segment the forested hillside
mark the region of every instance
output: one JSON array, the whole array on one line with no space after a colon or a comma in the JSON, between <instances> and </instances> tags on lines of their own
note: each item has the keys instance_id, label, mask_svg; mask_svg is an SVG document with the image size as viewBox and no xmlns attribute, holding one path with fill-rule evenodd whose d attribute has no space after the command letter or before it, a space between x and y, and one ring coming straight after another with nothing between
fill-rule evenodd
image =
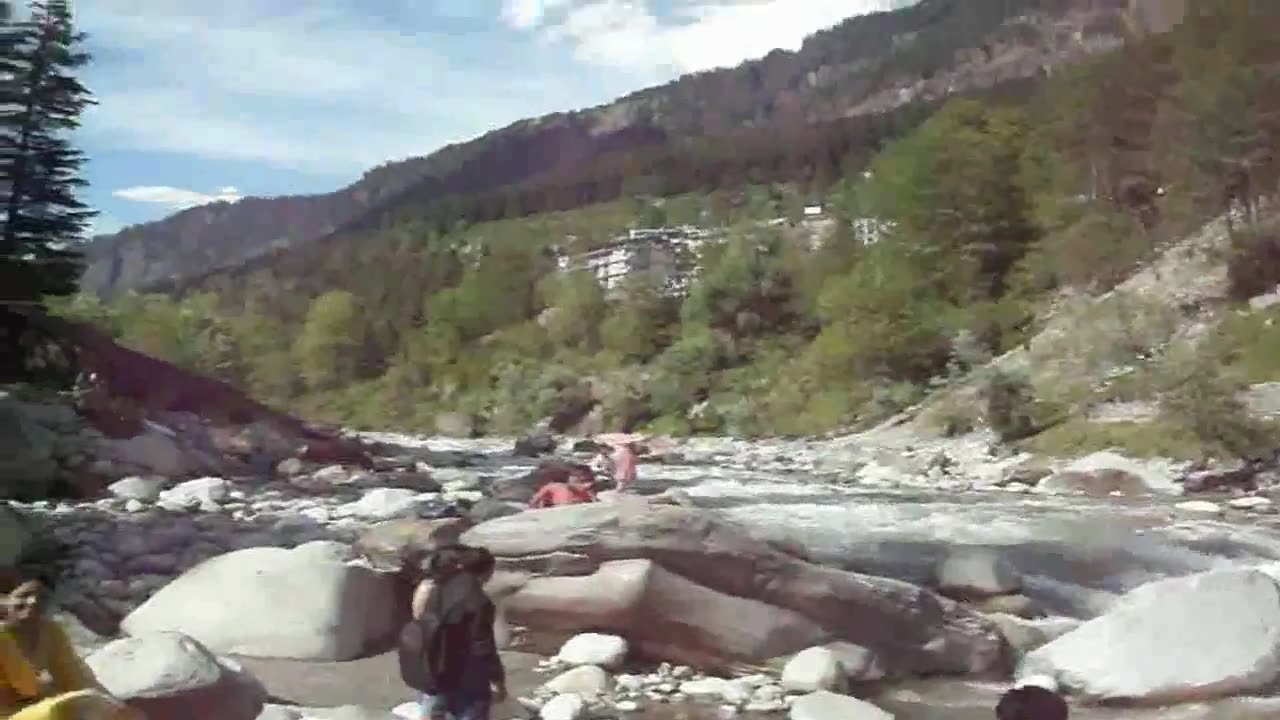
<instances>
[{"instance_id":1,"label":"forested hillside","mask_svg":"<svg viewBox=\"0 0 1280 720\"><path fill-rule=\"evenodd\" d=\"M641 191L663 194L735 185L752 178L721 166L737 146L758 149L812 145L809 136L838 136L855 161L878 148L876 140L919 113L910 111L891 123L855 120L911 104L932 103L956 93L983 92L1016 80L1042 77L1053 68L1122 42L1129 0L1005 0L964 4L955 0L923 0L910 8L852 18L807 40L798 52L779 52L734 68L695 74L597 108L527 120L419 158L385 164L351 186L329 195L270 199L255 198L191 209L165 220L128 229L90 244L84 287L105 294L126 289L170 290L206 273L239 267L244 261L298 248L323 237L328 245L350 239L352 231L385 226L409 215L450 223L460 215L476 221L578 207ZM753 159L763 174L755 182L815 176L823 183L838 173L844 154L816 166L811 147ZM807 156L809 164L798 166L795 159Z\"/></svg>"}]
</instances>

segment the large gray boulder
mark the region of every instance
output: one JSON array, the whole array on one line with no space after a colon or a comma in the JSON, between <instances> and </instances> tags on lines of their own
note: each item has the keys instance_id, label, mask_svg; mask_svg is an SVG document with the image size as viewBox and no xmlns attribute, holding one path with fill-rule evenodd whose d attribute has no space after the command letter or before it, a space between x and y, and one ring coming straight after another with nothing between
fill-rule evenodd
<instances>
[{"instance_id":1,"label":"large gray boulder","mask_svg":"<svg viewBox=\"0 0 1280 720\"><path fill-rule=\"evenodd\" d=\"M115 640L88 656L86 662L104 688L117 698L144 713L148 720L191 720L195 718L216 718L220 720L255 720L262 710L267 695L263 686L232 660L217 657L197 641L178 633L155 633Z\"/></svg>"},{"instance_id":2,"label":"large gray boulder","mask_svg":"<svg viewBox=\"0 0 1280 720\"><path fill-rule=\"evenodd\" d=\"M173 630L190 636L219 653L256 657L342 661L380 650L398 628L408 610L398 598L397 584L393 576L347 562L348 548L337 543L316 542L290 550L270 547L250 548L215 557L188 570L123 619L122 628L131 635Z\"/></svg>"},{"instance_id":3,"label":"large gray boulder","mask_svg":"<svg viewBox=\"0 0 1280 720\"><path fill-rule=\"evenodd\" d=\"M1216 571L1158 581L1138 588L1119 599L1111 610L1027 654L1018 670L1018 677L1049 676L1062 688L1087 700L1159 704L1189 702L1255 691L1272 685L1280 676L1280 587L1272 577L1258 570Z\"/></svg>"},{"instance_id":4,"label":"large gray boulder","mask_svg":"<svg viewBox=\"0 0 1280 720\"><path fill-rule=\"evenodd\" d=\"M993 621L917 585L812 564L758 539L717 513L623 497L612 503L594 503L528 512L484 522L462 534L462 542L490 548L503 568L545 576L535 578L508 600L512 623L562 632L607 631L626 636L643 654L693 664L759 663L832 641L846 641L867 648L883 661L886 671L894 673L980 673L1004 668L1007 646Z\"/></svg>"},{"instance_id":5,"label":"large gray boulder","mask_svg":"<svg viewBox=\"0 0 1280 720\"><path fill-rule=\"evenodd\" d=\"M0 498L35 500L47 497L54 486L58 475L58 467L55 457L57 434L38 423L27 409L28 405L0 393Z\"/></svg>"}]
</instances>

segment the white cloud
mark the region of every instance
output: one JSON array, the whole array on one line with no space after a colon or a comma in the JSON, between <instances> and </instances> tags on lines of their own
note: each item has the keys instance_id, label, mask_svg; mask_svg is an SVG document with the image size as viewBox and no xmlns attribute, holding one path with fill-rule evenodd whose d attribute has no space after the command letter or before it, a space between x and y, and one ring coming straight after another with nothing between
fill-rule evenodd
<instances>
[{"instance_id":1,"label":"white cloud","mask_svg":"<svg viewBox=\"0 0 1280 720\"><path fill-rule=\"evenodd\" d=\"M515 29L538 29L546 38L570 44L579 60L593 64L638 71L670 71L685 73L735 65L778 49L796 50L807 35L834 25L851 16L881 10L903 4L892 0L686 0L671 17L661 17L654 8L654 0L561 0L561 12L529 13L529 8L538 4L530 0L505 0L504 16Z\"/></svg>"},{"instance_id":2,"label":"white cloud","mask_svg":"<svg viewBox=\"0 0 1280 720\"><path fill-rule=\"evenodd\" d=\"M86 112L83 134L92 145L112 150L181 153L207 159L248 161L321 175L352 175L386 160L428 153L447 143L468 139L496 125L578 104L589 81L565 75L532 76L513 71L501 37L466 38L434 29L447 17L415 0L380 0L377 10L340 0L298 0L288 3L253 0L79 0L78 17L96 55L88 80L100 103ZM502 25L490 18L494 30Z\"/></svg>"},{"instance_id":3,"label":"white cloud","mask_svg":"<svg viewBox=\"0 0 1280 720\"><path fill-rule=\"evenodd\" d=\"M242 198L235 187L224 187L212 194L168 186L136 186L113 191L112 196L136 202L161 205L173 210L180 210L219 201L234 202Z\"/></svg>"}]
</instances>

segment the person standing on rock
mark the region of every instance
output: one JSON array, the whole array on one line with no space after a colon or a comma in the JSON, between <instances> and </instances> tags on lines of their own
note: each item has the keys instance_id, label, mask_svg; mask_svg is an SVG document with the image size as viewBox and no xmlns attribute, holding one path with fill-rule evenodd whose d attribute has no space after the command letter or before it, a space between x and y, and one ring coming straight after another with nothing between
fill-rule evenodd
<instances>
[{"instance_id":1,"label":"person standing on rock","mask_svg":"<svg viewBox=\"0 0 1280 720\"><path fill-rule=\"evenodd\" d=\"M616 483L616 489L620 492L627 492L637 479L638 455L635 436L614 436L602 435L594 438L598 445L600 454L612 468L612 473Z\"/></svg>"},{"instance_id":2,"label":"person standing on rock","mask_svg":"<svg viewBox=\"0 0 1280 720\"><path fill-rule=\"evenodd\" d=\"M491 705L506 698L505 672L494 635L496 608L484 591L484 584L492 577L496 564L493 555L484 548L457 546L439 550L431 559L430 582L420 585L413 602L413 619L400 639L401 677L421 693L422 720L491 720Z\"/></svg>"},{"instance_id":3,"label":"person standing on rock","mask_svg":"<svg viewBox=\"0 0 1280 720\"><path fill-rule=\"evenodd\" d=\"M9 720L144 720L140 713L112 697L100 686L92 672L78 656L71 642L58 623L45 615L46 587L37 580L22 581L13 575L0 579L0 620L0 716Z\"/></svg>"}]
</instances>

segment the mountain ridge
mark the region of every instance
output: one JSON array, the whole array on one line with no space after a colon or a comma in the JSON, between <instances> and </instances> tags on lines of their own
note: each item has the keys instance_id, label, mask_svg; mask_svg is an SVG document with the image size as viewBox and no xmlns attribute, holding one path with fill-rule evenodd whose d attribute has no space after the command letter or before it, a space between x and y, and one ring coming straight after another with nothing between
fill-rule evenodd
<instances>
[{"instance_id":1,"label":"mountain ridge","mask_svg":"<svg viewBox=\"0 0 1280 720\"><path fill-rule=\"evenodd\" d=\"M1131 0L1021 0L961 8L955 0L924 0L910 7L854 17L808 38L797 51L777 51L735 67L692 74L594 107L521 120L468 141L447 145L425 156L383 163L346 187L329 194L256 198L191 208L164 219L96 239L87 246L83 289L101 295L173 285L187 278L231 269L272 252L286 252L359 223L376 223L397 205L430 203L445 197L490 192L555 174L559 170L690 137L723 137L737 129L808 125L836 119L884 113L914 102L928 102L966 91L988 89L1011 80L1049 74L1053 68L1123 43L1134 4Z\"/></svg>"}]
</instances>

